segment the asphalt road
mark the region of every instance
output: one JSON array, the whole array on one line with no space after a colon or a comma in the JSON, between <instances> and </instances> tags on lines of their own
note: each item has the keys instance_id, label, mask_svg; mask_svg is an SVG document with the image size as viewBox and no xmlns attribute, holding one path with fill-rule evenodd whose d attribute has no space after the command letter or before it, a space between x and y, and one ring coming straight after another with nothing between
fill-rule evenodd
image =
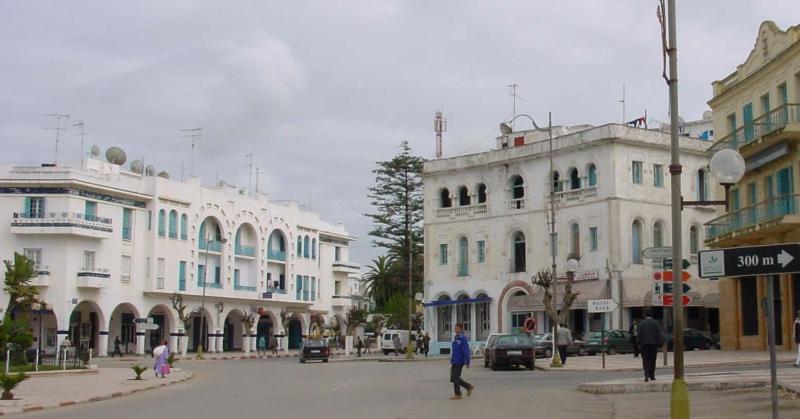
<instances>
[{"instance_id":1,"label":"asphalt road","mask_svg":"<svg viewBox=\"0 0 800 419\"><path fill-rule=\"evenodd\" d=\"M195 378L185 383L111 400L28 414L21 417L70 418L232 418L236 417L377 419L384 418L474 418L489 419L511 417L557 418L581 418L660 417L668 411L669 395L665 393L650 393L642 395L600 396L577 392L574 387L581 382L630 377L638 377L640 373L576 372L550 372L519 370L493 371L477 366L465 371L464 378L476 386L474 396L451 402L452 386L448 381L448 361L429 361L409 363L341 362L300 364L294 359L262 360L195 362L186 364L195 374ZM706 392L692 395L693 404L711 409L708 417L763 417L764 410L756 410L749 416L750 408L769 400L766 392L720 395ZM747 405L738 406L736 400L747 400Z\"/></svg>"}]
</instances>

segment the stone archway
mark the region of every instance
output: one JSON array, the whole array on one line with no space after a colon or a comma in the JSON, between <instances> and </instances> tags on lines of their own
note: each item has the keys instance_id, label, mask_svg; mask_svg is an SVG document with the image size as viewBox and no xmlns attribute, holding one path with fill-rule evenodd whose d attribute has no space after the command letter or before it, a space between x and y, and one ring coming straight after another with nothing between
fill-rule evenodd
<instances>
[{"instance_id":1,"label":"stone archway","mask_svg":"<svg viewBox=\"0 0 800 419\"><path fill-rule=\"evenodd\" d=\"M174 351L177 350L177 339L173 336L176 328L175 320L171 310L165 305L159 304L151 308L147 317L152 320L153 324L158 325L158 329L145 331L145 342L147 352L151 351L162 342L166 340L168 341L170 349Z\"/></svg>"},{"instance_id":2,"label":"stone archway","mask_svg":"<svg viewBox=\"0 0 800 419\"><path fill-rule=\"evenodd\" d=\"M141 354L145 353L144 338L146 332L138 330L134 320L140 317L140 313L133 304L125 302L117 305L113 310L109 320L107 348L113 351L115 341L119 338L120 342L120 348L123 353L134 353Z\"/></svg>"},{"instance_id":3,"label":"stone archway","mask_svg":"<svg viewBox=\"0 0 800 419\"><path fill-rule=\"evenodd\" d=\"M82 351L91 350L97 355L102 355L103 351L102 338L107 339L106 323L102 311L96 302L89 300L84 300L75 306L70 315L68 330L68 336L72 345Z\"/></svg>"},{"instance_id":4,"label":"stone archway","mask_svg":"<svg viewBox=\"0 0 800 419\"><path fill-rule=\"evenodd\" d=\"M508 303L508 299L517 291L523 291L530 295L535 294L532 285L520 280L516 280L508 283L503 289L497 301L497 312L498 332L502 332L503 328L504 314L507 310L506 306Z\"/></svg>"},{"instance_id":5,"label":"stone archway","mask_svg":"<svg viewBox=\"0 0 800 419\"><path fill-rule=\"evenodd\" d=\"M294 314L290 320L288 325L288 329L286 334L288 341L288 349L299 349L302 342L304 329L302 316L298 314Z\"/></svg>"},{"instance_id":6,"label":"stone archway","mask_svg":"<svg viewBox=\"0 0 800 419\"><path fill-rule=\"evenodd\" d=\"M277 346L277 342L275 340L275 328L279 323L270 311L260 308L257 313L258 315L256 322L256 343L263 337L265 342L264 343L266 348L272 348L273 345Z\"/></svg>"},{"instance_id":7,"label":"stone archway","mask_svg":"<svg viewBox=\"0 0 800 419\"><path fill-rule=\"evenodd\" d=\"M243 314L241 310L237 309L232 309L225 318L222 331L223 335L223 352L245 350L243 336L243 326L241 319Z\"/></svg>"}]
</instances>

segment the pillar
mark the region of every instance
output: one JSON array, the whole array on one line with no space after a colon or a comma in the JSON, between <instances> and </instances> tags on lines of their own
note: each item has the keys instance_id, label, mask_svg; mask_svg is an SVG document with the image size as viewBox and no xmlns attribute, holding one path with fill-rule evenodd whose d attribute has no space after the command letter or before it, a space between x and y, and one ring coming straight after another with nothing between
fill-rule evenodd
<instances>
[{"instance_id":1,"label":"pillar","mask_svg":"<svg viewBox=\"0 0 800 419\"><path fill-rule=\"evenodd\" d=\"M470 303L470 316L469 320L471 327L470 329L471 333L470 340L474 341L478 335L477 306L475 303Z\"/></svg>"},{"instance_id":2,"label":"pillar","mask_svg":"<svg viewBox=\"0 0 800 419\"><path fill-rule=\"evenodd\" d=\"M108 356L108 350L109 340L108 331L99 331L99 346L97 356L100 357L104 357Z\"/></svg>"},{"instance_id":3,"label":"pillar","mask_svg":"<svg viewBox=\"0 0 800 419\"><path fill-rule=\"evenodd\" d=\"M213 331L209 331L208 336L208 344L206 350L209 353L213 353L217 351L217 337L215 332Z\"/></svg>"},{"instance_id":4,"label":"pillar","mask_svg":"<svg viewBox=\"0 0 800 419\"><path fill-rule=\"evenodd\" d=\"M248 334L245 330L243 334L242 332L242 345L246 356L250 356L249 355L251 351L251 347L249 333Z\"/></svg>"},{"instance_id":5,"label":"pillar","mask_svg":"<svg viewBox=\"0 0 800 419\"><path fill-rule=\"evenodd\" d=\"M169 338L169 348L174 352L181 352L181 350L179 347L178 341L179 341L177 333L170 333Z\"/></svg>"},{"instance_id":6,"label":"pillar","mask_svg":"<svg viewBox=\"0 0 800 419\"><path fill-rule=\"evenodd\" d=\"M187 355L189 339L190 338L186 335L185 331L181 330L178 335L179 349L181 353L184 357Z\"/></svg>"},{"instance_id":7,"label":"pillar","mask_svg":"<svg viewBox=\"0 0 800 419\"><path fill-rule=\"evenodd\" d=\"M257 349L257 335L253 333L250 333L249 338L249 340L251 351L256 351Z\"/></svg>"},{"instance_id":8,"label":"pillar","mask_svg":"<svg viewBox=\"0 0 800 419\"><path fill-rule=\"evenodd\" d=\"M57 350L61 350L60 349L63 344L69 333L69 331L67 330L58 330L57 333Z\"/></svg>"},{"instance_id":9,"label":"pillar","mask_svg":"<svg viewBox=\"0 0 800 419\"><path fill-rule=\"evenodd\" d=\"M137 331L136 334L136 354L140 355L144 355L145 351L145 332L141 331Z\"/></svg>"}]
</instances>

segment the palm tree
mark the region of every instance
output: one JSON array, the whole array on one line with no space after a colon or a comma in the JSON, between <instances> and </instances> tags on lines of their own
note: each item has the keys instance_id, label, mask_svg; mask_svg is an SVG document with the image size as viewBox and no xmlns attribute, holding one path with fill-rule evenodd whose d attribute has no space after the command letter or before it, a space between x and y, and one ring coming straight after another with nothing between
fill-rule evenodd
<instances>
[{"instance_id":1,"label":"palm tree","mask_svg":"<svg viewBox=\"0 0 800 419\"><path fill-rule=\"evenodd\" d=\"M396 270L396 259L386 255L382 255L372 261L373 265L369 268L369 272L364 275L364 279L366 283L365 291L365 295L376 304L376 309L382 309L387 300L394 294Z\"/></svg>"},{"instance_id":2,"label":"palm tree","mask_svg":"<svg viewBox=\"0 0 800 419\"><path fill-rule=\"evenodd\" d=\"M8 260L4 261L6 269L4 292L9 296L8 305L6 309L6 315L14 315L18 308L23 310L29 308L31 303L37 302L38 290L35 286L30 285L32 278L36 276L33 261L20 253L14 252L14 258L13 262Z\"/></svg>"}]
</instances>

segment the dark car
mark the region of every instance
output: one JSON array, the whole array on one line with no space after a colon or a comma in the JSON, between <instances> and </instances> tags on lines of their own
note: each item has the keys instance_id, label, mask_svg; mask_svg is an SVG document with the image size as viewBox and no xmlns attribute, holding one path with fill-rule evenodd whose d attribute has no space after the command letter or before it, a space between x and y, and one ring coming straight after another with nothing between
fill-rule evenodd
<instances>
[{"instance_id":1,"label":"dark car","mask_svg":"<svg viewBox=\"0 0 800 419\"><path fill-rule=\"evenodd\" d=\"M536 349L536 356L542 356L546 358L552 357L552 350L553 344L552 337L552 333L546 333L542 334L537 334L533 336ZM578 339L574 339L567 348L567 355L570 356L575 355L580 356L584 356L588 353L585 346L585 341Z\"/></svg>"},{"instance_id":2,"label":"dark car","mask_svg":"<svg viewBox=\"0 0 800 419\"><path fill-rule=\"evenodd\" d=\"M299 360L300 363L304 363L309 360L320 360L324 363L327 363L330 356L330 349L325 339L306 339L302 344L300 349Z\"/></svg>"},{"instance_id":3,"label":"dark car","mask_svg":"<svg viewBox=\"0 0 800 419\"><path fill-rule=\"evenodd\" d=\"M524 366L530 370L534 370L534 345L532 339L526 335L501 334L491 336L487 342L484 352L484 366L496 370L502 366Z\"/></svg>"},{"instance_id":4,"label":"dark car","mask_svg":"<svg viewBox=\"0 0 800 419\"><path fill-rule=\"evenodd\" d=\"M585 346L587 353L592 354L602 353L604 344L605 343L606 353L610 355L629 353L633 352L633 346L631 342L631 336L628 331L619 329L605 331L605 342L603 336L601 331L590 332L586 337Z\"/></svg>"},{"instance_id":5,"label":"dark car","mask_svg":"<svg viewBox=\"0 0 800 419\"><path fill-rule=\"evenodd\" d=\"M686 328L684 331L684 346L685 350L692 350L696 349L707 350L714 348L717 348L718 343L715 340L708 336L703 332L696 329ZM673 336L670 332L666 337L667 346L669 351L673 351Z\"/></svg>"}]
</instances>

